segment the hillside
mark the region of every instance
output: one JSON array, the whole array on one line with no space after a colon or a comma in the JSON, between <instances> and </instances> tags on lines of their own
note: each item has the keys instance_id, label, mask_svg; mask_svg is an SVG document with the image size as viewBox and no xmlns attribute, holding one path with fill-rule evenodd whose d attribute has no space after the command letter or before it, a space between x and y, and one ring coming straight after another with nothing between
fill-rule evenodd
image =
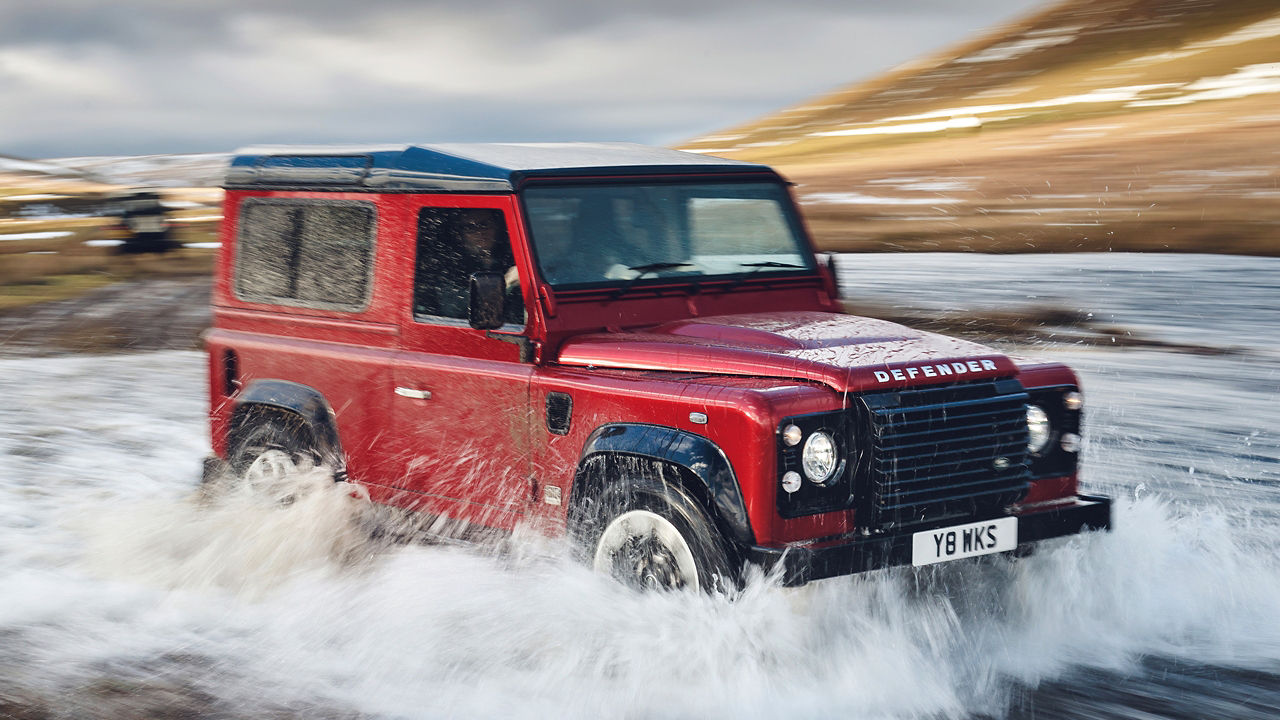
<instances>
[{"instance_id":1,"label":"hillside","mask_svg":"<svg viewBox=\"0 0 1280 720\"><path fill-rule=\"evenodd\" d=\"M824 247L841 250L982 250L986 251L1155 250L1280 254L1280 17L1275 0L1071 0L870 81L851 86L747 124L691 140L682 149L774 164L796 182L816 236Z\"/></svg>"},{"instance_id":2,"label":"hillside","mask_svg":"<svg viewBox=\"0 0 1280 720\"><path fill-rule=\"evenodd\" d=\"M5 155L0 155L0 174L11 175L70 177L77 177L82 174L72 169L42 161L31 160Z\"/></svg>"}]
</instances>

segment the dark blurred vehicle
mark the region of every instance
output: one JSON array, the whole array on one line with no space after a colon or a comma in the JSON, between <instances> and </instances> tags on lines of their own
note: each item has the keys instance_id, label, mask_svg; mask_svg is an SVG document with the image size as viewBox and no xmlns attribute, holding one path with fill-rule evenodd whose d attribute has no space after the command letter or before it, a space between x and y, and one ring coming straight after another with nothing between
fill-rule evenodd
<instances>
[{"instance_id":1,"label":"dark blurred vehicle","mask_svg":"<svg viewBox=\"0 0 1280 720\"><path fill-rule=\"evenodd\" d=\"M124 254L164 253L175 249L180 245L172 236L166 210L157 191L135 189L114 194L108 198L108 214L120 219L107 229L107 238L122 241L115 251Z\"/></svg>"}]
</instances>

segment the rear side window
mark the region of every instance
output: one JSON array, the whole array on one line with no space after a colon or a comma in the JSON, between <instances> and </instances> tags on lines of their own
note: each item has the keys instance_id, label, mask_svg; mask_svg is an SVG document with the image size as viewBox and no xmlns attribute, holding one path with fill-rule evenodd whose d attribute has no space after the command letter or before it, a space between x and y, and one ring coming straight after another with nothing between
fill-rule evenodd
<instances>
[{"instance_id":1,"label":"rear side window","mask_svg":"<svg viewBox=\"0 0 1280 720\"><path fill-rule=\"evenodd\" d=\"M247 301L355 311L363 309L369 297L375 227L373 206L364 203L350 202L250 200L242 206L236 257L234 286L237 297Z\"/></svg>"}]
</instances>

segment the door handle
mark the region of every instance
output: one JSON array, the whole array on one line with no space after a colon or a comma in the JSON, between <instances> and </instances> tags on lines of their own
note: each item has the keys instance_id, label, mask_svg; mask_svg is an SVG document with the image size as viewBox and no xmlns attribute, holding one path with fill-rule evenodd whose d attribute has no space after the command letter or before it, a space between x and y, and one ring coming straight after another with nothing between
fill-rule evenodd
<instances>
[{"instance_id":1,"label":"door handle","mask_svg":"<svg viewBox=\"0 0 1280 720\"><path fill-rule=\"evenodd\" d=\"M404 387L395 387L395 393L400 396L413 399L427 400L431 398L431 391Z\"/></svg>"}]
</instances>

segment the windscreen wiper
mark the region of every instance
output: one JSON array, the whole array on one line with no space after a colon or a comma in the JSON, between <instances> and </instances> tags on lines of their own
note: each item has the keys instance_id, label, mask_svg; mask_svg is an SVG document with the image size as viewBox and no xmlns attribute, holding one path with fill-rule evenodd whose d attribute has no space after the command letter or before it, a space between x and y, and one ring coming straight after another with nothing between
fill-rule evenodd
<instances>
[{"instance_id":1,"label":"windscreen wiper","mask_svg":"<svg viewBox=\"0 0 1280 720\"><path fill-rule=\"evenodd\" d=\"M631 278L615 292L614 297L616 298L625 294L636 282L650 273L679 268L684 267L691 267L695 264L687 262L657 262L634 266L629 266L629 270L639 273Z\"/></svg>"},{"instance_id":2,"label":"windscreen wiper","mask_svg":"<svg viewBox=\"0 0 1280 720\"><path fill-rule=\"evenodd\" d=\"M765 268L780 268L807 269L807 266L775 261L761 261L763 262L740 263L740 267Z\"/></svg>"},{"instance_id":3,"label":"windscreen wiper","mask_svg":"<svg viewBox=\"0 0 1280 720\"><path fill-rule=\"evenodd\" d=\"M808 269L807 266L775 261L761 261L763 262L739 263L740 267L747 268L752 268L752 270L742 275L724 288L722 292L726 292L735 289L763 269L769 268L780 269Z\"/></svg>"}]
</instances>

